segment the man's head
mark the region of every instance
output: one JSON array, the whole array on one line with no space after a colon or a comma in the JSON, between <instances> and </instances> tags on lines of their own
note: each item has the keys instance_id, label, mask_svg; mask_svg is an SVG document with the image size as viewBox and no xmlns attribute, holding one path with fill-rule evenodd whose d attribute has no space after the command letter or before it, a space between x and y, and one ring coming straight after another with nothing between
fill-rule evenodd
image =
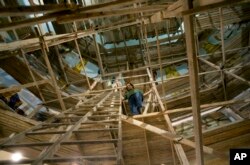
<instances>
[{"instance_id":1,"label":"man's head","mask_svg":"<svg viewBox=\"0 0 250 165\"><path fill-rule=\"evenodd\" d=\"M133 84L129 82L129 83L126 84L126 89L129 90L130 90L134 89L134 85Z\"/></svg>"}]
</instances>

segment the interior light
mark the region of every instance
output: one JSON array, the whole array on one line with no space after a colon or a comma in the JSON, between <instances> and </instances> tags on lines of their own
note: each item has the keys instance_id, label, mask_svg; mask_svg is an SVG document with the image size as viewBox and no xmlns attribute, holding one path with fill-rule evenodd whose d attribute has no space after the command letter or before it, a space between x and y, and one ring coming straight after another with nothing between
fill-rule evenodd
<instances>
[{"instance_id":1,"label":"interior light","mask_svg":"<svg viewBox=\"0 0 250 165\"><path fill-rule=\"evenodd\" d=\"M23 157L21 153L14 153L13 155L12 153L11 159L16 162L22 159L22 157Z\"/></svg>"}]
</instances>

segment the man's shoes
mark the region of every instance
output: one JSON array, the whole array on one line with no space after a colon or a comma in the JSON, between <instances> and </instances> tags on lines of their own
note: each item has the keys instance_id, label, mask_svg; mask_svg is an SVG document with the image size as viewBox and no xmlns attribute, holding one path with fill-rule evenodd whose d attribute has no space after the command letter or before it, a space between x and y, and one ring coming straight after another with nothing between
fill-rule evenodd
<instances>
[{"instance_id":1,"label":"man's shoes","mask_svg":"<svg viewBox=\"0 0 250 165\"><path fill-rule=\"evenodd\" d=\"M144 110L144 109L143 105L142 107L137 109L139 114L142 114Z\"/></svg>"}]
</instances>

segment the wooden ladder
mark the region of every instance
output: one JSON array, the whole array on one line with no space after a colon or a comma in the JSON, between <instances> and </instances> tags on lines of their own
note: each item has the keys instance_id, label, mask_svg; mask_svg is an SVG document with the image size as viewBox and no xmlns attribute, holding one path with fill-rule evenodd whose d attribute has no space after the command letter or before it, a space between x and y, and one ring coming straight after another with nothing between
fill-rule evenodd
<instances>
[{"instance_id":1,"label":"wooden ladder","mask_svg":"<svg viewBox=\"0 0 250 165\"><path fill-rule=\"evenodd\" d=\"M41 123L4 141L0 145L1 149L12 152L21 151L26 158L16 162L9 160L0 161L0 164L21 164L28 163L33 165L52 164L67 164L72 163L81 165L92 164L108 164L110 165L115 164L122 165L122 145L121 114L122 112L120 95L119 92L114 92L103 92L102 93L90 92L91 96L83 101L82 103L60 114L49 121Z\"/></svg>"}]
</instances>

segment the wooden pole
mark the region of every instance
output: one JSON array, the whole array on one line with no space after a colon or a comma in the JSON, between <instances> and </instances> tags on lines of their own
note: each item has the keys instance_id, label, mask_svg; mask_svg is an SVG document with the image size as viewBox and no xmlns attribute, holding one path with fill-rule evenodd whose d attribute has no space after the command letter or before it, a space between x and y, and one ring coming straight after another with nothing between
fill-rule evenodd
<instances>
[{"instance_id":1,"label":"wooden pole","mask_svg":"<svg viewBox=\"0 0 250 165\"><path fill-rule=\"evenodd\" d=\"M58 45L54 46L55 51L58 58L59 64L62 72L65 80L68 85L69 83L67 76L65 72L64 66L61 55L59 51Z\"/></svg>"},{"instance_id":2,"label":"wooden pole","mask_svg":"<svg viewBox=\"0 0 250 165\"><path fill-rule=\"evenodd\" d=\"M87 79L87 83L90 90L90 83L88 77L86 73L85 64L83 60L81 52L77 41L77 36L76 36L74 40L74 42L76 46L78 54L80 58L81 65L82 65L84 70L86 79ZM73 24L73 28L75 32L77 32L77 28L75 22ZM75 34L77 35L77 33Z\"/></svg>"},{"instance_id":3,"label":"wooden pole","mask_svg":"<svg viewBox=\"0 0 250 165\"><path fill-rule=\"evenodd\" d=\"M37 83L37 81L34 75L34 74L31 69L29 65L29 63L23 50L21 48L21 53L23 57L27 67L32 78L35 84L37 90L39 94L41 99L42 99L43 102L45 102L45 100Z\"/></svg>"},{"instance_id":4,"label":"wooden pole","mask_svg":"<svg viewBox=\"0 0 250 165\"><path fill-rule=\"evenodd\" d=\"M181 163L181 164L185 165L189 165L189 162L184 151L184 150L180 144L178 144L174 143L174 147L176 151L178 157ZM153 83L153 79L151 73L149 69L147 69L147 72L149 76L150 81L152 85L152 88L154 92L158 102L160 106L161 111L164 112L165 110L165 108L162 102L159 94L156 88L156 86L154 82ZM171 133L175 134L175 131L173 127L169 116L167 115L169 114L164 114L164 119L165 119L168 126L168 130L169 129Z\"/></svg>"},{"instance_id":5,"label":"wooden pole","mask_svg":"<svg viewBox=\"0 0 250 165\"><path fill-rule=\"evenodd\" d=\"M96 40L96 34L94 34L92 35L95 45L96 53L98 60L98 65L100 68L101 75L104 75L105 73L103 66L102 59L100 53L99 46Z\"/></svg>"},{"instance_id":6,"label":"wooden pole","mask_svg":"<svg viewBox=\"0 0 250 165\"><path fill-rule=\"evenodd\" d=\"M203 147L202 132L201 124L200 107L199 84L198 73L198 68L197 59L195 51L195 44L194 46L195 41L194 36L193 17L191 16L185 16L183 17L184 21L184 25L186 42L186 48L187 52L188 60L189 71L190 79L191 101L193 110L192 109L194 120L194 133L196 149L195 151L196 155L196 164L199 165L203 165L204 163L204 159L202 145ZM188 10L192 8L192 1L188 0L184 0L184 10Z\"/></svg>"},{"instance_id":7,"label":"wooden pole","mask_svg":"<svg viewBox=\"0 0 250 165\"><path fill-rule=\"evenodd\" d=\"M222 63L220 67L221 71L221 76L223 91L224 95L224 99L227 100L226 82L226 76L223 70L221 70L225 67L226 61L225 49L224 36L224 30L223 15L223 9L221 8L219 8L220 18L220 31L221 41L222 57Z\"/></svg>"},{"instance_id":8,"label":"wooden pole","mask_svg":"<svg viewBox=\"0 0 250 165\"><path fill-rule=\"evenodd\" d=\"M48 71L51 77L52 83L59 101L60 105L62 109L63 112L64 110L65 112L66 108L61 95L61 92L57 84L55 76L51 65L47 54L48 48L44 39L40 34L38 31L38 29L36 29L37 33L40 37L39 40L40 38L40 44L42 53L44 57L45 62L48 68Z\"/></svg>"}]
</instances>

